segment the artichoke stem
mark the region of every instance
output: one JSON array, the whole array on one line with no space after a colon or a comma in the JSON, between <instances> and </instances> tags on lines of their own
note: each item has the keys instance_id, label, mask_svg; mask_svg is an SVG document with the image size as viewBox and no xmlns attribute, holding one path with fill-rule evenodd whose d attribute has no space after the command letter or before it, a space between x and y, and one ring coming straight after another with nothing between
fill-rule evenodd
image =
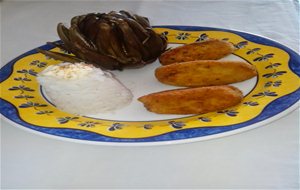
<instances>
[{"instance_id":1,"label":"artichoke stem","mask_svg":"<svg viewBox=\"0 0 300 190\"><path fill-rule=\"evenodd\" d=\"M84 62L84 61L80 59L73 56L60 53L56 52L46 51L48 50L43 50L39 48L35 49L40 53L41 53L47 56L56 60L61 60L61 61L74 63L79 62Z\"/></svg>"}]
</instances>

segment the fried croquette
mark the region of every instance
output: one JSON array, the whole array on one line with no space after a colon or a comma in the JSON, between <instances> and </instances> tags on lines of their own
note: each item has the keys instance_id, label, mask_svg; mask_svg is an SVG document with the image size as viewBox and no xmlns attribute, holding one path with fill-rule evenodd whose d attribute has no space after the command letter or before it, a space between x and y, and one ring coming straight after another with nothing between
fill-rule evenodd
<instances>
[{"instance_id":1,"label":"fried croquette","mask_svg":"<svg viewBox=\"0 0 300 190\"><path fill-rule=\"evenodd\" d=\"M218 86L202 87L181 89L171 90L159 92L154 93L140 97L138 100L143 103L148 111L160 114L201 114L215 111L219 111L236 105L240 103L243 99L243 95L241 91L235 87L225 85L227 86Z\"/></svg>"},{"instance_id":2,"label":"fried croquette","mask_svg":"<svg viewBox=\"0 0 300 190\"><path fill-rule=\"evenodd\" d=\"M199 60L195 61L176 63L159 67L155 71L155 75L158 80L163 83L176 86L191 87L209 86L220 85L224 85L243 81L251 78L257 75L256 68L252 65L248 63L241 61L233 61L211 60Z\"/></svg>"},{"instance_id":3,"label":"fried croquette","mask_svg":"<svg viewBox=\"0 0 300 190\"><path fill-rule=\"evenodd\" d=\"M197 42L180 46L165 52L159 57L159 60L162 65L167 65L178 62L182 62L198 60L216 60L226 56L234 52L234 47L231 43L224 41L216 39L212 39L202 42Z\"/></svg>"}]
</instances>

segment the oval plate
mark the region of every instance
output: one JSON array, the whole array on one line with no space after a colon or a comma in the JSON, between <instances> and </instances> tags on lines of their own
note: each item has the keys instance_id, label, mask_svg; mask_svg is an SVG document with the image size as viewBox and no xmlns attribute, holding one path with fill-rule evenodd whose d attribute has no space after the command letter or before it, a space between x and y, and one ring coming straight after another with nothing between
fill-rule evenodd
<instances>
[{"instance_id":1,"label":"oval plate","mask_svg":"<svg viewBox=\"0 0 300 190\"><path fill-rule=\"evenodd\" d=\"M158 61L143 68L113 72L134 94L134 99L131 105L114 113L91 116L78 116L60 111L49 101L36 80L36 75L46 67L60 62L48 58L34 50L29 51L13 60L0 69L1 91L1 114L11 123L24 129L28 129L33 132L60 139L84 143L108 145L153 145L170 144L205 140L234 134L257 127L284 116L295 108L300 96L299 81L300 70L299 55L290 49L274 41L251 34L231 30L192 26L155 26L155 31L162 34L167 38L170 45L190 43L215 38L231 42L238 49L226 59L242 59L256 66L258 73L258 77L238 84L233 84L241 89L244 93L244 99L241 104L225 110L199 115L180 116L176 115L160 115L148 112L136 99L140 96L153 92L175 88L171 86L164 85L155 80L153 73L155 68L159 66ZM39 48L56 51L62 51L50 45L44 45Z\"/></svg>"}]
</instances>

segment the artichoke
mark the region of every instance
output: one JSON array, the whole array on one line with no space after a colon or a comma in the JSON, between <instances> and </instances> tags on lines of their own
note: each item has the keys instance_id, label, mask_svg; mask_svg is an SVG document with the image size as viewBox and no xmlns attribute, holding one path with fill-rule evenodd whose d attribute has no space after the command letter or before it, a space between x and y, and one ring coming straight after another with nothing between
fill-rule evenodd
<instances>
[{"instance_id":1,"label":"artichoke","mask_svg":"<svg viewBox=\"0 0 300 190\"><path fill-rule=\"evenodd\" d=\"M166 39L162 36L154 32L150 26L148 18L144 17L124 11L117 12L113 11L108 13L92 13L84 15L76 16L71 19L71 26L68 28L61 23L58 24L57 31L62 43L58 42L51 43L64 50L73 54L74 56L61 53L48 51L39 49L38 51L52 58L69 62L81 62L91 63L105 69L115 70L116 69L122 70L122 68L143 66L143 65L154 62L165 50L167 45Z\"/></svg>"}]
</instances>

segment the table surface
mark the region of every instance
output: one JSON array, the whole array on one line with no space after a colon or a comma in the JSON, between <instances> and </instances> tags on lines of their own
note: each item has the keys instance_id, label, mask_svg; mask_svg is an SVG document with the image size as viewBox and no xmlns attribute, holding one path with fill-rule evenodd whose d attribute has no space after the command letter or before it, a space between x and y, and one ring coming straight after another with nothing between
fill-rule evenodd
<instances>
[{"instance_id":1,"label":"table surface","mask_svg":"<svg viewBox=\"0 0 300 190\"><path fill-rule=\"evenodd\" d=\"M217 139L206 141L174 145L147 147L118 147L89 145L67 142L44 137L21 130L1 119L1 185L2 189L17 188L51 188L56 189L81 188L188 188L207 189L211 188L220 189L299 189L299 108L294 111L278 120L253 130L235 135ZM299 6L298 1L287 0L211 1L197 1L122 1L91 1L87 2L79 1L31 2L5 1L1 2L1 64L3 65L17 56L48 41L53 41L58 39L55 29L57 23L62 22L67 23L71 17L89 12L107 12L111 10L128 10L149 17L152 25L189 25L206 26L239 30L265 36L281 43L299 52Z\"/></svg>"}]
</instances>

